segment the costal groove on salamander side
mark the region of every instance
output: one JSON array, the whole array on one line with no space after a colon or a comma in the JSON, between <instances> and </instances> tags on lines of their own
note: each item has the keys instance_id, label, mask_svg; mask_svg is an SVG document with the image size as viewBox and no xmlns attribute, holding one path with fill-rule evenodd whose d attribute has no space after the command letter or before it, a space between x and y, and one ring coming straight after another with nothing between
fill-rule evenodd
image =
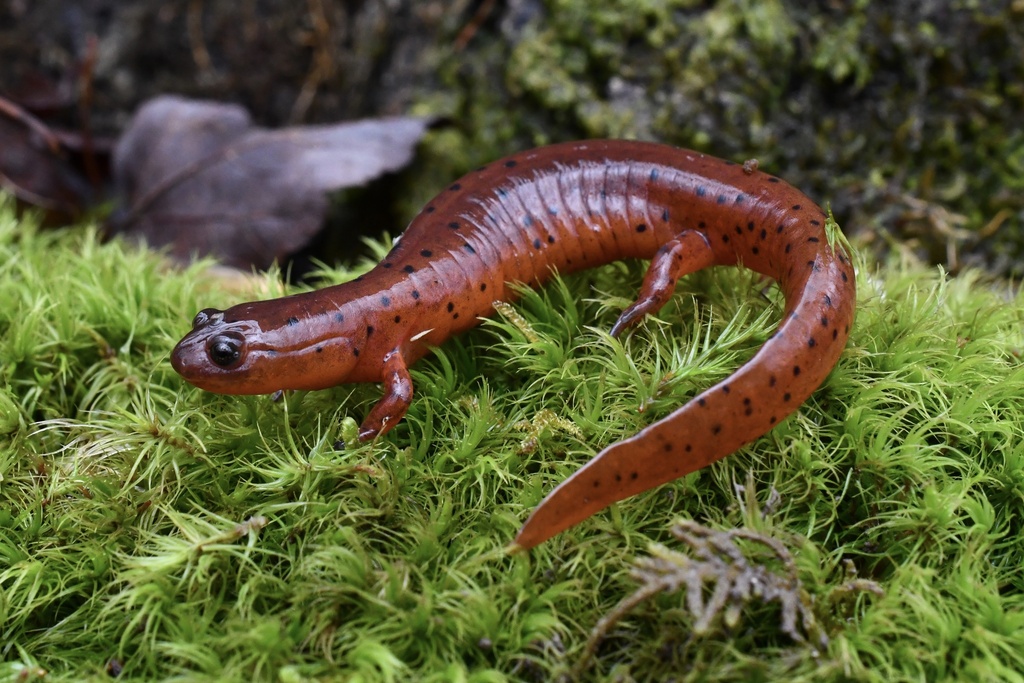
<instances>
[{"instance_id":1,"label":"costal groove on salamander side","mask_svg":"<svg viewBox=\"0 0 1024 683\"><path fill-rule=\"evenodd\" d=\"M514 299L511 282L542 283L556 271L570 272L624 258L652 259L636 304L628 309L612 331L618 332L664 305L679 277L707 266L741 264L777 280L786 298L786 307L777 333L736 373L629 439L609 446L550 494L527 521L516 540L529 548L618 500L682 476L719 459L763 434L792 412L820 385L839 357L849 334L855 297L853 268L843 247L827 245L824 212L799 191L775 177L694 152L647 143L619 141L583 141L530 150L485 166L452 184L424 209L381 263L361 279L314 292L202 314L171 356L177 370L196 386L226 393L267 393L285 388L318 389L349 381L384 381L385 395L364 422L360 435L367 439L388 431L405 413L413 390L406 366L493 311L493 301ZM217 340L238 346L238 360L221 345L221 360L232 360L232 367L220 367L209 358Z\"/></svg>"}]
</instances>

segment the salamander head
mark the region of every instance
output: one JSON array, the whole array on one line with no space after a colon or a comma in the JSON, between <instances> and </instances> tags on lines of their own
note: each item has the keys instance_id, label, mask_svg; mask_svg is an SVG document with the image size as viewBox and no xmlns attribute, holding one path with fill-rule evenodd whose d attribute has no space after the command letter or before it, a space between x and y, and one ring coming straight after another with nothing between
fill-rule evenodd
<instances>
[{"instance_id":1,"label":"salamander head","mask_svg":"<svg viewBox=\"0 0 1024 683\"><path fill-rule=\"evenodd\" d=\"M250 309L259 304L245 304L223 311L211 308L200 311L194 318L191 331L176 345L171 355L172 366L186 381L204 390L225 394L256 394L271 393L283 389L319 389L334 386L345 381L357 361L352 339L344 335L342 330L332 330L329 336L322 335L323 325L300 323L294 318L287 318L280 326L271 326L264 322L265 317Z\"/></svg>"}]
</instances>

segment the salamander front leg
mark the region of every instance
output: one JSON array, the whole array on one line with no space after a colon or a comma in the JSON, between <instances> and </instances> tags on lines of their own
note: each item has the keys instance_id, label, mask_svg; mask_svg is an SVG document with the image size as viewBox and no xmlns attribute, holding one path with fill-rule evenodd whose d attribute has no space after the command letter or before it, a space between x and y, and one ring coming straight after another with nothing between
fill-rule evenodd
<instances>
[{"instance_id":1,"label":"salamander front leg","mask_svg":"<svg viewBox=\"0 0 1024 683\"><path fill-rule=\"evenodd\" d=\"M625 309L610 331L611 336L616 337L627 328L634 325L649 313L656 313L672 297L677 279L715 264L714 254L709 243L703 233L691 230L686 230L662 246L652 259L639 292L636 302Z\"/></svg>"},{"instance_id":2,"label":"salamander front leg","mask_svg":"<svg viewBox=\"0 0 1024 683\"><path fill-rule=\"evenodd\" d=\"M365 441L384 434L396 425L406 413L411 403L413 391L412 381L404 358L397 348L385 355L383 373L384 395L367 416L360 427L358 440Z\"/></svg>"}]
</instances>

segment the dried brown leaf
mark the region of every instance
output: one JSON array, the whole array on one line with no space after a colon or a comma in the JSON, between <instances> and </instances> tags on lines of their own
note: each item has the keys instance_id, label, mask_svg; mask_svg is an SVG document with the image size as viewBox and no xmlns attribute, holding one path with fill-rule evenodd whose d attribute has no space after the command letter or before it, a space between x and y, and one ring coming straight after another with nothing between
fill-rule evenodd
<instances>
[{"instance_id":1,"label":"dried brown leaf","mask_svg":"<svg viewBox=\"0 0 1024 683\"><path fill-rule=\"evenodd\" d=\"M241 106L197 101L166 95L150 101L141 108L118 143L114 156L114 180L124 206L111 220L112 231L142 239L152 246L169 247L170 254L181 261L210 254L225 264L244 269L263 268L303 247L319 231L328 205L327 192L360 185L384 173L397 170L410 162L415 146L431 122L428 118L406 117L384 118L340 124L269 130L254 127L247 112Z\"/></svg>"}]
</instances>

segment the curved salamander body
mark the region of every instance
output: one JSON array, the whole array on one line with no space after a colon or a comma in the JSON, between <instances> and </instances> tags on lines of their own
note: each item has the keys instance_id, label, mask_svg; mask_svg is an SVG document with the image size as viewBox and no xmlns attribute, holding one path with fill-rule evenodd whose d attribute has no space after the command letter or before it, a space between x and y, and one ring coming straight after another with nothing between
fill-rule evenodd
<instances>
[{"instance_id":1,"label":"curved salamander body","mask_svg":"<svg viewBox=\"0 0 1024 683\"><path fill-rule=\"evenodd\" d=\"M855 301L854 271L847 253L826 240L824 212L795 188L768 174L698 153L650 143L622 141L580 141L525 151L476 170L448 187L415 218L391 252L371 272L351 282L285 298L201 311L171 356L174 367L188 382L210 391L233 394L269 393L283 389L320 389L346 382L384 382L384 394L360 427L361 440L385 433L403 417L413 397L408 366L451 336L472 327L494 311L493 302L515 298L510 283L541 284L556 271L570 272L629 257L651 260L636 303L627 308L611 331L616 335L667 302L679 277L709 266L740 264L777 280L786 298L785 317L773 337L737 372L631 438L609 446L545 498L521 530L515 542L529 549L612 503L702 468L762 435L797 408L821 384L837 360L848 337Z\"/></svg>"}]
</instances>

